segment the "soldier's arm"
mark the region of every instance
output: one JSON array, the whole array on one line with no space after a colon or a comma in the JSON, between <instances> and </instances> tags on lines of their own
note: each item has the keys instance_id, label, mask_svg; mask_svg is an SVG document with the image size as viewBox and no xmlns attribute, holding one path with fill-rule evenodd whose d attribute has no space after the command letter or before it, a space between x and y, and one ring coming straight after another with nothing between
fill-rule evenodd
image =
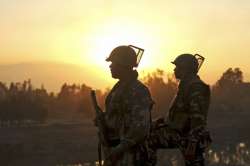
<instances>
[{"instance_id":1,"label":"soldier's arm","mask_svg":"<svg viewBox=\"0 0 250 166\"><path fill-rule=\"evenodd\" d=\"M191 133L192 131L192 130L196 130L197 128L204 127L206 124L207 119L207 115L210 99L210 95L208 87L206 87L201 85L197 85L193 87L192 88L189 98L190 102L190 111L191 129Z\"/></svg>"},{"instance_id":2,"label":"soldier's arm","mask_svg":"<svg viewBox=\"0 0 250 166\"><path fill-rule=\"evenodd\" d=\"M121 139L121 141L120 145L116 148L124 150L125 151L136 144L142 141L149 132L150 128L150 109L153 103L149 93L147 89L143 89L139 91L135 91L133 95L128 101L127 106L129 113L126 115L124 125L124 135Z\"/></svg>"}]
</instances>

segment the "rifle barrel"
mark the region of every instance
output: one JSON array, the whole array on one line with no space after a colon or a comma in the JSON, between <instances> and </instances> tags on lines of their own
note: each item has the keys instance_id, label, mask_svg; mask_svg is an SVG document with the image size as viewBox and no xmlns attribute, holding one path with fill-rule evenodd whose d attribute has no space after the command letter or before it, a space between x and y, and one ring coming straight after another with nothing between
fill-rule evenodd
<instances>
[{"instance_id":1,"label":"rifle barrel","mask_svg":"<svg viewBox=\"0 0 250 166\"><path fill-rule=\"evenodd\" d=\"M99 107L97 103L96 94L94 90L91 90L91 96L92 102L94 106L94 108L97 114L99 114L99 110L98 112L99 108Z\"/></svg>"}]
</instances>

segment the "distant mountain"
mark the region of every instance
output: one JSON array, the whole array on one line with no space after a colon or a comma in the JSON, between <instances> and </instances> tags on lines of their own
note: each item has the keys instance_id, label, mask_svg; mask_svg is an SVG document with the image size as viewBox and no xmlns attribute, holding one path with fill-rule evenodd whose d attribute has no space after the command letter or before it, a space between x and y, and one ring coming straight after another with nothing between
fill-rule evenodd
<instances>
[{"instance_id":1,"label":"distant mountain","mask_svg":"<svg viewBox=\"0 0 250 166\"><path fill-rule=\"evenodd\" d=\"M59 91L63 83L67 82L68 83L84 83L95 88L104 88L108 85L108 81L94 74L92 70L84 67L71 64L63 64L57 63L46 62L42 63L25 63L6 65L0 65L0 81L8 84L11 82L23 82L24 80L31 79L32 83L35 87L39 87L43 84L48 91L52 91L57 92Z\"/></svg>"}]
</instances>

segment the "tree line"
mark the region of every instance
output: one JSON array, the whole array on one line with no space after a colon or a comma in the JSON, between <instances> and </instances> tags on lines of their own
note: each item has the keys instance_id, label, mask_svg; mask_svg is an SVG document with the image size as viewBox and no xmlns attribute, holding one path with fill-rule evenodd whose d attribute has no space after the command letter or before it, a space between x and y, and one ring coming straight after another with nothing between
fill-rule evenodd
<instances>
[{"instance_id":1,"label":"tree line","mask_svg":"<svg viewBox=\"0 0 250 166\"><path fill-rule=\"evenodd\" d=\"M94 117L94 112L89 94L91 89L91 87L85 84L70 84L64 83L61 87L60 91L56 94L52 92L50 93L45 89L43 85L39 88L35 88L32 84L31 80L26 80L22 82L13 82L8 85L0 81L0 120L1 124L7 121L11 123L18 124L29 121L30 122L43 123L47 120L55 119L72 120L72 121L85 119ZM250 105L250 82L244 82L243 73L239 68L228 68L222 75L215 84L211 86L212 97L211 110L222 111L247 111ZM149 87L155 103L154 108L152 112L154 117L164 114L168 109L177 91L178 84L173 75L166 74L163 70L158 69L140 79ZM96 91L99 104L103 109L106 96L110 89Z\"/></svg>"}]
</instances>

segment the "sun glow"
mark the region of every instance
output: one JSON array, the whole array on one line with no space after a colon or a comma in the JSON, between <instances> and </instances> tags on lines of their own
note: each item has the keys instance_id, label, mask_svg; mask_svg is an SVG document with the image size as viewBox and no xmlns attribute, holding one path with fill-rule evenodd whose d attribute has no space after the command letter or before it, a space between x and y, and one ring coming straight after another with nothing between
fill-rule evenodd
<instances>
[{"instance_id":1,"label":"sun glow","mask_svg":"<svg viewBox=\"0 0 250 166\"><path fill-rule=\"evenodd\" d=\"M156 41L151 34L147 32L143 26L135 23L126 23L116 22L114 23L106 24L101 27L99 25L95 30L94 28L87 39L87 44L92 47L87 48L90 61L93 64L104 67L107 67L107 64L105 60L109 55L112 50L116 47L120 45L134 45L141 48L145 49L144 54L140 63L140 68L149 69L152 63L152 59L149 55L156 50L154 50L155 43L152 42Z\"/></svg>"}]
</instances>

